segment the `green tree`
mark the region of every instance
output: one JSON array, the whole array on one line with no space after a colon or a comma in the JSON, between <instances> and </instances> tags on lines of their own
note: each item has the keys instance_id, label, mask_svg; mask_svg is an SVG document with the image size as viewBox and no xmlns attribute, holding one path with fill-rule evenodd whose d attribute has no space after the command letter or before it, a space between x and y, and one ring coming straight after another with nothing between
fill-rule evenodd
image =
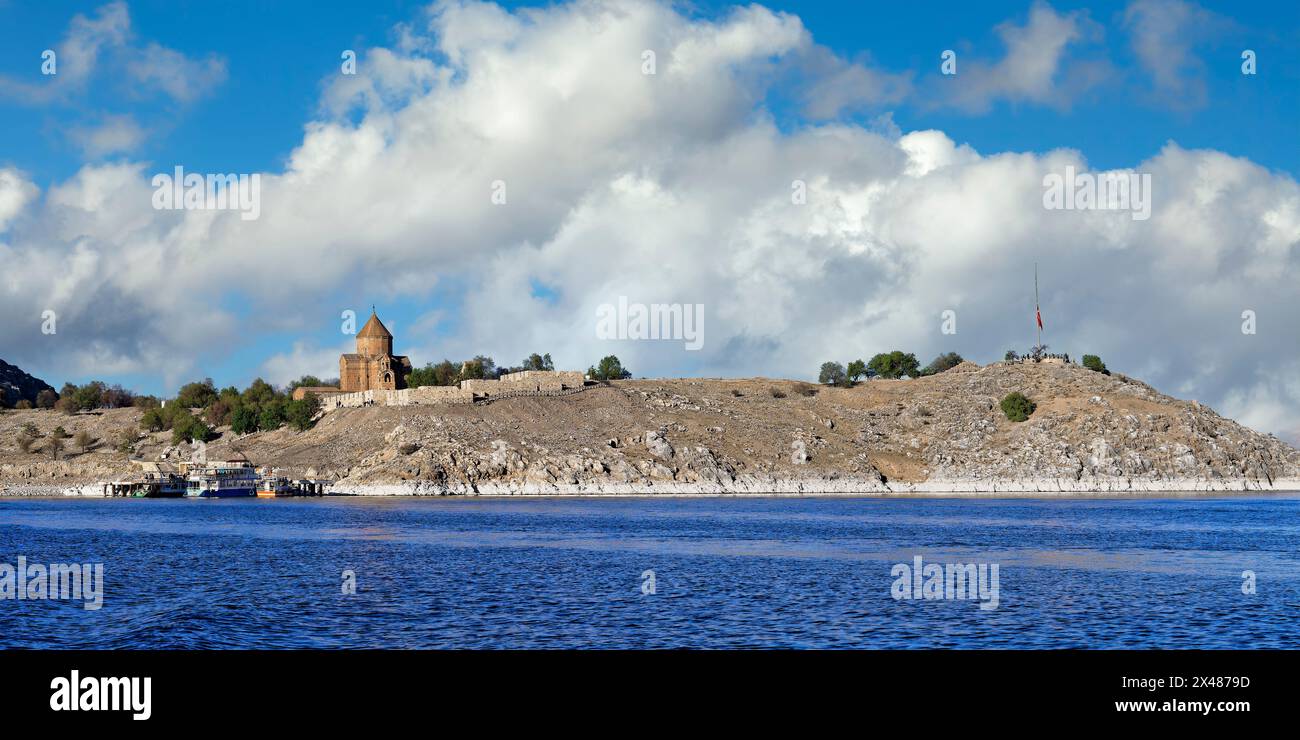
<instances>
[{"instance_id":1,"label":"green tree","mask_svg":"<svg viewBox=\"0 0 1300 740\"><path fill-rule=\"evenodd\" d=\"M875 372L880 378L893 379L901 378L905 375L914 378L920 376L919 364L914 354L896 350L889 353L881 353L874 356L868 364L868 368Z\"/></svg>"},{"instance_id":2,"label":"green tree","mask_svg":"<svg viewBox=\"0 0 1300 740\"><path fill-rule=\"evenodd\" d=\"M285 419L284 404L276 402L273 402L266 405L259 414L258 421L258 426L261 431L272 431L277 429L284 424Z\"/></svg>"},{"instance_id":3,"label":"green tree","mask_svg":"<svg viewBox=\"0 0 1300 740\"><path fill-rule=\"evenodd\" d=\"M211 377L203 381L188 383L179 390L175 402L187 408L205 408L217 399L217 392Z\"/></svg>"},{"instance_id":4,"label":"green tree","mask_svg":"<svg viewBox=\"0 0 1300 740\"><path fill-rule=\"evenodd\" d=\"M822 364L819 372L818 381L823 384L830 385L843 385L846 380L846 372L843 366L837 362L829 361Z\"/></svg>"},{"instance_id":5,"label":"green tree","mask_svg":"<svg viewBox=\"0 0 1300 740\"><path fill-rule=\"evenodd\" d=\"M623 367L619 359L612 354L601 359L596 366L589 368L587 375L595 380L605 381L612 380L624 379L632 377L630 371Z\"/></svg>"},{"instance_id":6,"label":"green tree","mask_svg":"<svg viewBox=\"0 0 1300 740\"><path fill-rule=\"evenodd\" d=\"M103 405L103 398L106 388L105 384L99 381L91 381L79 387L73 395L78 410L95 410Z\"/></svg>"},{"instance_id":7,"label":"green tree","mask_svg":"<svg viewBox=\"0 0 1300 740\"><path fill-rule=\"evenodd\" d=\"M1107 375L1111 374L1099 356L1090 354L1082 356L1082 365L1086 368Z\"/></svg>"},{"instance_id":8,"label":"green tree","mask_svg":"<svg viewBox=\"0 0 1300 740\"><path fill-rule=\"evenodd\" d=\"M57 460L59 454L65 447L64 437L59 437L52 434L49 437L46 442L46 448L51 454L53 459Z\"/></svg>"},{"instance_id":9,"label":"green tree","mask_svg":"<svg viewBox=\"0 0 1300 740\"><path fill-rule=\"evenodd\" d=\"M524 360L521 366L521 370L527 371L531 370L538 371L554 371L554 364L549 353L542 355L534 353Z\"/></svg>"},{"instance_id":10,"label":"green tree","mask_svg":"<svg viewBox=\"0 0 1300 740\"><path fill-rule=\"evenodd\" d=\"M493 379L497 376L495 363L491 357L479 355L472 359L464 362L461 367L459 375L459 380L471 379Z\"/></svg>"},{"instance_id":11,"label":"green tree","mask_svg":"<svg viewBox=\"0 0 1300 740\"><path fill-rule=\"evenodd\" d=\"M82 454L86 453L90 445L93 443L94 439L86 430L79 430L74 437L74 444L81 450Z\"/></svg>"},{"instance_id":12,"label":"green tree","mask_svg":"<svg viewBox=\"0 0 1300 740\"><path fill-rule=\"evenodd\" d=\"M428 363L422 368L413 368L406 376L405 383L408 388L415 388L436 385L434 367L432 363Z\"/></svg>"},{"instance_id":13,"label":"green tree","mask_svg":"<svg viewBox=\"0 0 1300 740\"><path fill-rule=\"evenodd\" d=\"M1001 400L1000 406L1008 420L1015 422L1025 422L1036 409L1036 404L1030 399L1017 391L1008 394Z\"/></svg>"},{"instance_id":14,"label":"green tree","mask_svg":"<svg viewBox=\"0 0 1300 740\"><path fill-rule=\"evenodd\" d=\"M281 396L274 387L261 378L256 378L242 394L242 402L247 405L259 410L263 410L268 405L277 401Z\"/></svg>"},{"instance_id":15,"label":"green tree","mask_svg":"<svg viewBox=\"0 0 1300 740\"><path fill-rule=\"evenodd\" d=\"M326 385L324 382L315 376L309 375L305 375L297 380L291 381L289 385L289 390L291 391L299 387L320 387Z\"/></svg>"},{"instance_id":16,"label":"green tree","mask_svg":"<svg viewBox=\"0 0 1300 740\"><path fill-rule=\"evenodd\" d=\"M289 401L286 405L285 417L290 426L299 431L304 431L312 426L312 420L319 409L319 399L314 395L308 395L302 399Z\"/></svg>"},{"instance_id":17,"label":"green tree","mask_svg":"<svg viewBox=\"0 0 1300 740\"><path fill-rule=\"evenodd\" d=\"M172 444L195 441L206 441L212 437L212 430L200 419L186 410L183 416L179 415L173 420L172 429Z\"/></svg>"},{"instance_id":18,"label":"green tree","mask_svg":"<svg viewBox=\"0 0 1300 740\"><path fill-rule=\"evenodd\" d=\"M1004 361L1011 362L1016 361L1020 359L1020 355L1016 351L1012 350L1007 350L1004 357Z\"/></svg>"},{"instance_id":19,"label":"green tree","mask_svg":"<svg viewBox=\"0 0 1300 740\"><path fill-rule=\"evenodd\" d=\"M867 374L867 367L863 360L860 359L850 362L846 370L846 373L850 381L855 381Z\"/></svg>"},{"instance_id":20,"label":"green tree","mask_svg":"<svg viewBox=\"0 0 1300 740\"><path fill-rule=\"evenodd\" d=\"M247 434L257 431L258 423L258 414L256 410L249 406L245 405L240 405L231 413L231 423L232 431L236 434Z\"/></svg>"}]
</instances>

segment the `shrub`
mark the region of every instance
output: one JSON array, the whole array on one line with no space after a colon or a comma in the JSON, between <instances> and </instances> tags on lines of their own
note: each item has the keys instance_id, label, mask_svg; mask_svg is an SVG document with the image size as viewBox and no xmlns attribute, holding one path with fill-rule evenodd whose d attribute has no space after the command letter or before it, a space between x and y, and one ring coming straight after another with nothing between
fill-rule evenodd
<instances>
[{"instance_id":1,"label":"shrub","mask_svg":"<svg viewBox=\"0 0 1300 740\"><path fill-rule=\"evenodd\" d=\"M786 398L786 393L778 388L776 387L770 387L769 390L771 397L778 399Z\"/></svg>"},{"instance_id":2,"label":"shrub","mask_svg":"<svg viewBox=\"0 0 1300 740\"><path fill-rule=\"evenodd\" d=\"M51 435L46 442L46 448L51 454L53 458L57 460L59 453L63 450L65 445L63 437Z\"/></svg>"},{"instance_id":3,"label":"shrub","mask_svg":"<svg viewBox=\"0 0 1300 740\"><path fill-rule=\"evenodd\" d=\"M18 448L24 453L30 453L36 439L35 437L31 436L24 432L20 432L17 436L16 440Z\"/></svg>"},{"instance_id":4,"label":"shrub","mask_svg":"<svg viewBox=\"0 0 1300 740\"><path fill-rule=\"evenodd\" d=\"M798 387L798 392L805 397L815 397L820 390L815 386L810 384L805 384L801 383Z\"/></svg>"},{"instance_id":5,"label":"shrub","mask_svg":"<svg viewBox=\"0 0 1300 740\"><path fill-rule=\"evenodd\" d=\"M86 430L79 430L74 437L74 444L81 450L82 454L85 454L91 444L93 443L94 439Z\"/></svg>"},{"instance_id":6,"label":"shrub","mask_svg":"<svg viewBox=\"0 0 1300 740\"><path fill-rule=\"evenodd\" d=\"M743 397L744 394L738 389L731 389L731 395L734 397Z\"/></svg>"},{"instance_id":7,"label":"shrub","mask_svg":"<svg viewBox=\"0 0 1300 740\"><path fill-rule=\"evenodd\" d=\"M1108 375L1111 374L1099 356L1089 354L1082 357L1082 364L1085 368Z\"/></svg>"},{"instance_id":8,"label":"shrub","mask_svg":"<svg viewBox=\"0 0 1300 740\"><path fill-rule=\"evenodd\" d=\"M17 410L29 410L33 408L32 402L26 399L22 399L17 402L14 407Z\"/></svg>"},{"instance_id":9,"label":"shrub","mask_svg":"<svg viewBox=\"0 0 1300 740\"><path fill-rule=\"evenodd\" d=\"M960 355L954 352L950 352L938 355L925 369L925 374L937 374L953 368L960 364L964 361Z\"/></svg>"},{"instance_id":10,"label":"shrub","mask_svg":"<svg viewBox=\"0 0 1300 740\"><path fill-rule=\"evenodd\" d=\"M160 408L155 407L147 409L142 416L139 423L141 428L154 432L160 431L165 428L165 424L162 413Z\"/></svg>"},{"instance_id":11,"label":"shrub","mask_svg":"<svg viewBox=\"0 0 1300 740\"><path fill-rule=\"evenodd\" d=\"M231 422L232 413L230 405L222 400L216 400L207 407L204 412L204 416L210 426L217 427L227 425Z\"/></svg>"},{"instance_id":12,"label":"shrub","mask_svg":"<svg viewBox=\"0 0 1300 740\"><path fill-rule=\"evenodd\" d=\"M847 376L845 369L842 365L836 362L825 362L821 366L817 382L828 385L841 385L845 383Z\"/></svg>"},{"instance_id":13,"label":"shrub","mask_svg":"<svg viewBox=\"0 0 1300 740\"><path fill-rule=\"evenodd\" d=\"M73 396L65 395L60 397L55 406L58 411L70 415L77 413L80 410L76 400Z\"/></svg>"},{"instance_id":14,"label":"shrub","mask_svg":"<svg viewBox=\"0 0 1300 740\"><path fill-rule=\"evenodd\" d=\"M134 452L136 443L139 439L138 435L134 430L127 428L116 431L112 439L113 446L119 452L128 455Z\"/></svg>"},{"instance_id":15,"label":"shrub","mask_svg":"<svg viewBox=\"0 0 1300 740\"><path fill-rule=\"evenodd\" d=\"M57 393L51 389L44 389L37 394L36 399L36 405L38 408L47 409L53 408L57 402L59 397Z\"/></svg>"},{"instance_id":16,"label":"shrub","mask_svg":"<svg viewBox=\"0 0 1300 740\"><path fill-rule=\"evenodd\" d=\"M1013 422L1025 422L1036 409L1036 404L1030 399L1019 392L1011 392L1000 401L1000 406L1007 419Z\"/></svg>"},{"instance_id":17,"label":"shrub","mask_svg":"<svg viewBox=\"0 0 1300 740\"><path fill-rule=\"evenodd\" d=\"M183 442L206 441L212 437L212 430L199 418L185 411L184 415L173 419L172 430L172 444L179 444Z\"/></svg>"}]
</instances>

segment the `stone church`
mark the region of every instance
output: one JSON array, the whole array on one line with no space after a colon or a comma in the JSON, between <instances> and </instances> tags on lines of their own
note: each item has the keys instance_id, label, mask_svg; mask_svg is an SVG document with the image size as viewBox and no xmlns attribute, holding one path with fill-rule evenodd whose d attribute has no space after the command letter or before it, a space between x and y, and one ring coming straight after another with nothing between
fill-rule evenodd
<instances>
[{"instance_id":1,"label":"stone church","mask_svg":"<svg viewBox=\"0 0 1300 740\"><path fill-rule=\"evenodd\" d=\"M356 354L341 354L339 367L340 389L344 393L372 390L393 390L405 388L405 378L412 368L411 362L407 356L396 356L392 354L393 337L372 309L372 315L356 336Z\"/></svg>"}]
</instances>

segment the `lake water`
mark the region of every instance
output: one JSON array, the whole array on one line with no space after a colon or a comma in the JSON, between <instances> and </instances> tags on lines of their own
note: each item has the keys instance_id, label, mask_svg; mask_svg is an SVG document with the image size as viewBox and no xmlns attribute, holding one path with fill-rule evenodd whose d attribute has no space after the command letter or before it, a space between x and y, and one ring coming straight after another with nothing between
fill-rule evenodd
<instances>
[{"instance_id":1,"label":"lake water","mask_svg":"<svg viewBox=\"0 0 1300 740\"><path fill-rule=\"evenodd\" d=\"M471 647L475 648L664 647L987 648L1300 648L1300 495L1241 498L1091 499L669 498L152 500L138 499L0 499L0 563L103 563L103 608L87 611L80 601L0 600L0 647L137 648ZM894 565L913 565L917 555L926 563L998 565L997 608L981 610L979 599L894 599ZM1254 594L1243 593L1243 571L1253 571Z\"/></svg>"}]
</instances>

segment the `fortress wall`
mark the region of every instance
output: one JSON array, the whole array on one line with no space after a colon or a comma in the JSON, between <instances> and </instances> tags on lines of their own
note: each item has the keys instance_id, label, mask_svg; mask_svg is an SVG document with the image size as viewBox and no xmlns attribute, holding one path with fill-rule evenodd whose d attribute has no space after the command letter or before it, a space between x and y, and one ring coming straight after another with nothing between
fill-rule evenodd
<instances>
[{"instance_id":1,"label":"fortress wall","mask_svg":"<svg viewBox=\"0 0 1300 740\"><path fill-rule=\"evenodd\" d=\"M423 386L418 388L397 390L371 390L348 393L334 393L321 396L322 409L354 408L372 405L398 406L473 403L476 397L493 398L539 395L553 395L583 387L585 379L581 372L525 371L505 375L499 380L484 380L474 379L462 381L459 386Z\"/></svg>"},{"instance_id":2,"label":"fortress wall","mask_svg":"<svg viewBox=\"0 0 1300 740\"><path fill-rule=\"evenodd\" d=\"M439 403L468 403L472 401L472 394L456 386L425 386L417 388L393 392L402 395L406 401L405 405L413 405Z\"/></svg>"}]
</instances>

